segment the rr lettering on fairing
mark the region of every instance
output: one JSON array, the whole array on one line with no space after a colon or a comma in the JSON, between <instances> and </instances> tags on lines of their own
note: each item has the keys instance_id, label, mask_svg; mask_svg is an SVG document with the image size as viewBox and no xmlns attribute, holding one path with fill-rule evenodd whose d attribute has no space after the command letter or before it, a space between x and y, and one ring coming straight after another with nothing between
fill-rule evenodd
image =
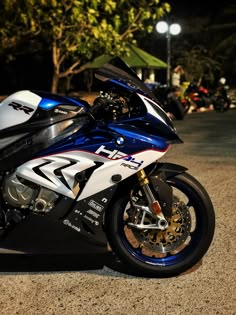
<instances>
[{"instance_id":1,"label":"rr lettering on fairing","mask_svg":"<svg viewBox=\"0 0 236 315\"><path fill-rule=\"evenodd\" d=\"M12 102L7 105L10 106L15 110L17 111L21 110L24 111L25 114L30 115L30 113L34 111L35 110L27 106L19 104L20 103L14 102Z\"/></svg>"},{"instance_id":2,"label":"rr lettering on fairing","mask_svg":"<svg viewBox=\"0 0 236 315\"><path fill-rule=\"evenodd\" d=\"M105 149L107 148L103 145L102 145L94 152L97 154L99 154L111 159L118 159L127 155L127 154L117 150L110 151L109 149Z\"/></svg>"}]
</instances>

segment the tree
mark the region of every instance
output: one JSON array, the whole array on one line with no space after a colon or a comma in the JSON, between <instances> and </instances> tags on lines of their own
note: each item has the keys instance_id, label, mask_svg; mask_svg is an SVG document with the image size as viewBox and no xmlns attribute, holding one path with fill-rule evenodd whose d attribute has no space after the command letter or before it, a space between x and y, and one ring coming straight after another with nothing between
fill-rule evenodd
<instances>
[{"instance_id":1,"label":"tree","mask_svg":"<svg viewBox=\"0 0 236 315\"><path fill-rule=\"evenodd\" d=\"M232 55L233 50L235 54L236 42L236 34L235 36L236 26L235 18L236 12L236 4L230 4L232 5L227 5L225 6L223 11L210 23L208 29L212 37L213 34L217 34L217 36L214 36L215 41L214 39L213 43L214 47L214 51L216 54L221 53L225 54L228 56Z\"/></svg>"},{"instance_id":2,"label":"tree","mask_svg":"<svg viewBox=\"0 0 236 315\"><path fill-rule=\"evenodd\" d=\"M39 23L35 23L34 14L34 10L36 9L33 5L33 1L2 0L0 4L0 9L1 13L0 18L0 55L6 51L8 52L30 38L38 35L41 31L41 27Z\"/></svg>"},{"instance_id":3,"label":"tree","mask_svg":"<svg viewBox=\"0 0 236 315\"><path fill-rule=\"evenodd\" d=\"M119 55L126 52L125 43L135 41L134 32L152 32L152 21L156 21L166 12L170 11L170 5L167 3L162 3L158 0L142 0L138 1L128 0L122 0L118 1L110 0L41 0L40 2L36 0L26 0L22 1L10 0L2 0L1 6L4 11L0 19L0 41L2 49L6 49L33 38L43 39L51 53L53 68L53 73L51 91L57 93L59 80L84 71L84 64L99 54L107 53L115 55Z\"/></svg>"},{"instance_id":4,"label":"tree","mask_svg":"<svg viewBox=\"0 0 236 315\"><path fill-rule=\"evenodd\" d=\"M202 46L196 46L188 49L182 50L180 55L177 59L177 63L182 65L185 71L187 81L194 82L199 82L204 81L205 84L212 86L214 83L215 78L215 74L220 71L221 64L217 60L211 56L211 53Z\"/></svg>"},{"instance_id":5,"label":"tree","mask_svg":"<svg viewBox=\"0 0 236 315\"><path fill-rule=\"evenodd\" d=\"M212 49L214 56L221 56L223 68L221 75L231 78L231 83L235 84L236 70L236 63L235 59L236 49L236 24L235 20L236 8L236 4L227 4L217 17L210 23L209 28L209 32L214 40L212 42Z\"/></svg>"},{"instance_id":6,"label":"tree","mask_svg":"<svg viewBox=\"0 0 236 315\"><path fill-rule=\"evenodd\" d=\"M173 58L176 62L184 65L190 76L190 80L202 78L210 84L214 82L216 83L222 75L227 77L234 78L236 74L234 56L236 52L236 34L235 36L236 26L235 18L236 10L236 5L227 3L222 8L222 5L216 6L215 11L211 12L211 14L199 16L195 16L188 19L183 19L180 23L183 27L182 35L176 42L176 46L172 48L175 53ZM181 42L181 47L179 47L179 42Z\"/></svg>"}]
</instances>

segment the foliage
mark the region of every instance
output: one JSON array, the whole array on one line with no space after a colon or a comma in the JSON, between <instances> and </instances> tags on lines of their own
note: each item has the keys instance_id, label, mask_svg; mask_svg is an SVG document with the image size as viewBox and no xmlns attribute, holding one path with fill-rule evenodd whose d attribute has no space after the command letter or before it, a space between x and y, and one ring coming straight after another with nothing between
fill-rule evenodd
<instances>
[{"instance_id":1,"label":"foliage","mask_svg":"<svg viewBox=\"0 0 236 315\"><path fill-rule=\"evenodd\" d=\"M34 5L34 1L28 1L7 0L3 0L0 4L1 15L0 16L0 53L4 52L7 49L11 49L24 40L24 39L35 36L40 33L40 28L38 24L33 17L35 8Z\"/></svg>"},{"instance_id":2,"label":"foliage","mask_svg":"<svg viewBox=\"0 0 236 315\"><path fill-rule=\"evenodd\" d=\"M217 18L209 24L208 30L213 39L212 43L213 47L213 51L215 55L221 54L224 55L224 58L234 58L236 51L236 24L235 20L236 12L236 3L231 5L225 6L225 8ZM211 35L217 34L216 38Z\"/></svg>"},{"instance_id":3,"label":"foliage","mask_svg":"<svg viewBox=\"0 0 236 315\"><path fill-rule=\"evenodd\" d=\"M85 62L90 60L99 54L106 53L115 55L119 55L126 52L126 43L135 41L135 32L152 32L152 22L160 18L164 13L169 11L170 7L168 3L162 3L158 0L142 0L138 1L128 0L122 0L118 1L110 0L43 0L39 1L35 0L1 0L2 14L0 20L0 44L2 50L14 47L24 42L30 43L30 39L37 39L51 51L52 61L54 67L52 85L52 92L56 92L59 79L68 77L84 70L83 66Z\"/></svg>"},{"instance_id":4,"label":"foliage","mask_svg":"<svg viewBox=\"0 0 236 315\"><path fill-rule=\"evenodd\" d=\"M220 70L221 64L215 59L211 56L209 51L207 51L204 47L200 46L195 46L190 49L182 50L181 56L178 56L177 63L182 65L185 71L186 80L192 82L198 82L203 81L207 85L214 85L215 76Z\"/></svg>"},{"instance_id":5,"label":"foliage","mask_svg":"<svg viewBox=\"0 0 236 315\"><path fill-rule=\"evenodd\" d=\"M181 37L181 47L174 47L175 53L173 60L174 61L181 64L185 67L189 80L199 80L201 77L207 84L212 85L215 81L217 82L220 76L227 76L227 72L233 76L234 66L234 56L236 52L236 24L235 20L236 8L236 4L225 5L224 9L217 14L213 14L208 16L197 17L191 17L191 19L181 21L183 28L183 33ZM178 46L179 41L175 42Z\"/></svg>"}]
</instances>

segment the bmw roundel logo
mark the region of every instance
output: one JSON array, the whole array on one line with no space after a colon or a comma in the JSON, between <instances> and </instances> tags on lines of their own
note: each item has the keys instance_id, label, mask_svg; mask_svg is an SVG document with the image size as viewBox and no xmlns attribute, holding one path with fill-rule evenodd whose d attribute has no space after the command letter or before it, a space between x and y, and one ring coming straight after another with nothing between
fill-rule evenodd
<instances>
[{"instance_id":1,"label":"bmw roundel logo","mask_svg":"<svg viewBox=\"0 0 236 315\"><path fill-rule=\"evenodd\" d=\"M119 145L123 145L125 141L124 137L119 137L116 139L116 143Z\"/></svg>"}]
</instances>

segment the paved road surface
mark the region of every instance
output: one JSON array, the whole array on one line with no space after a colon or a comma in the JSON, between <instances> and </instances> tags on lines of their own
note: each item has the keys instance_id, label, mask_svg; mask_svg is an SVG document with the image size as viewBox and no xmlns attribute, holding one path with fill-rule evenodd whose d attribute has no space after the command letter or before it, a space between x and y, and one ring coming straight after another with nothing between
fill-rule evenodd
<instances>
[{"instance_id":1,"label":"paved road surface","mask_svg":"<svg viewBox=\"0 0 236 315\"><path fill-rule=\"evenodd\" d=\"M72 266L65 265L65 271L48 271L42 272L42 268L37 271L13 271L0 273L0 315L25 314L53 315L71 314L94 315L102 314L121 315L125 314L134 315L160 315L197 315L201 314L212 315L236 315L236 199L235 195L236 187L236 110L231 110L221 115L214 112L189 114L184 121L176 121L176 126L180 135L184 139L184 144L173 146L163 160L181 164L189 168L189 172L196 177L206 187L213 201L216 213L216 230L213 242L207 254L199 265L188 273L175 278L163 279L150 279L134 277L124 273L115 265L109 257L103 261L106 265L102 270L84 270L83 266L91 263L94 258L87 257L80 263L81 267L74 271ZM24 266L29 267L29 261ZM20 264L16 258L16 264ZM55 261L51 263L55 265Z\"/></svg>"}]
</instances>

